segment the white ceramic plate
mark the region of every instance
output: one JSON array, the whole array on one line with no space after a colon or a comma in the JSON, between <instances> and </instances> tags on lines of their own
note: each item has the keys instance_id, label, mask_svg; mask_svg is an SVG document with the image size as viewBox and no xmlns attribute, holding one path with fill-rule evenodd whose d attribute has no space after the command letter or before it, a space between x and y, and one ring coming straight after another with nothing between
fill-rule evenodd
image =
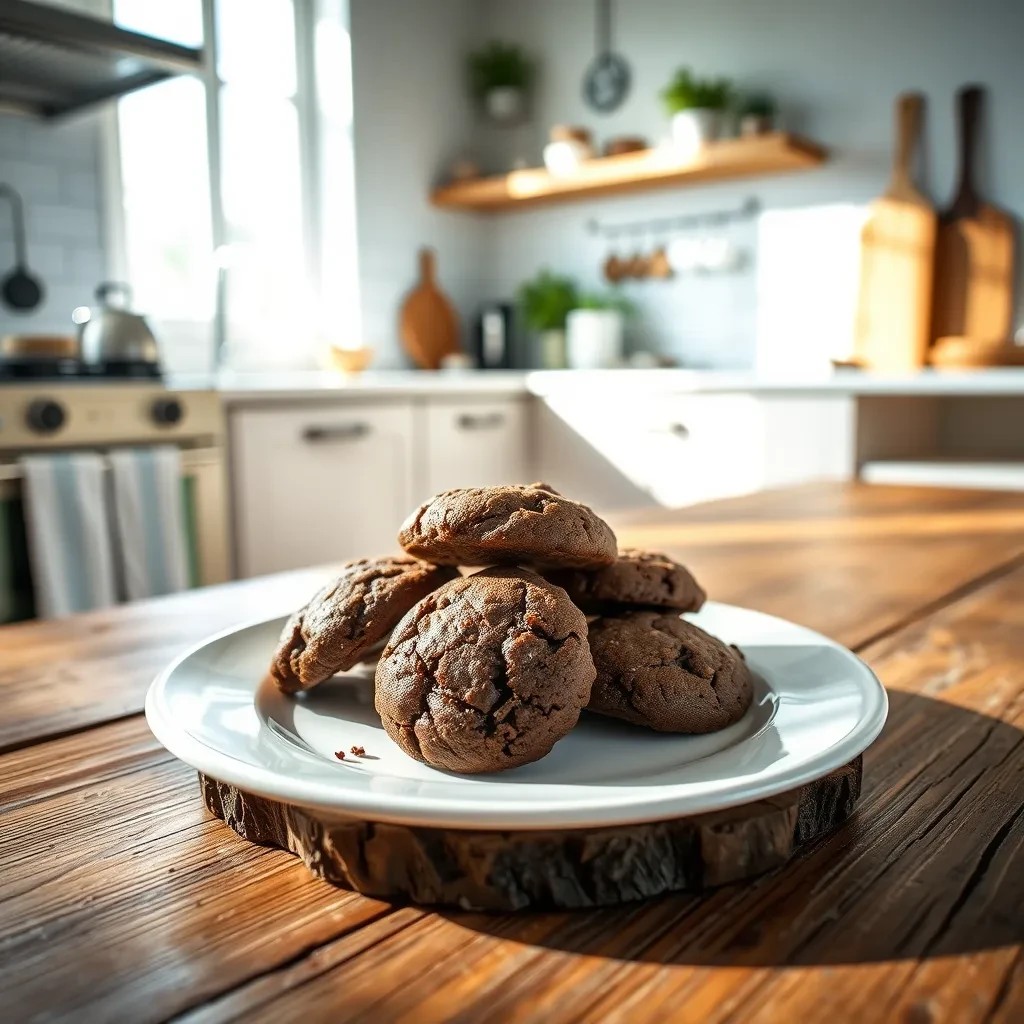
<instances>
[{"instance_id":1,"label":"white ceramic plate","mask_svg":"<svg viewBox=\"0 0 1024 1024\"><path fill-rule=\"evenodd\" d=\"M361 668L290 699L263 678L284 620L276 619L220 633L179 657L153 682L146 700L147 721L159 740L186 763L219 780L285 802L373 820L441 827L520 829L620 825L710 811L781 793L829 773L865 749L881 731L887 712L886 693L870 669L847 649L808 629L757 612L711 602L689 619L742 649L757 677L754 704L743 720L726 730L707 736L664 735L585 713L577 727L539 762L495 775L463 776L435 770L408 757L387 737L373 707L372 668ZM368 757L338 760L333 752L362 744Z\"/></svg>"}]
</instances>

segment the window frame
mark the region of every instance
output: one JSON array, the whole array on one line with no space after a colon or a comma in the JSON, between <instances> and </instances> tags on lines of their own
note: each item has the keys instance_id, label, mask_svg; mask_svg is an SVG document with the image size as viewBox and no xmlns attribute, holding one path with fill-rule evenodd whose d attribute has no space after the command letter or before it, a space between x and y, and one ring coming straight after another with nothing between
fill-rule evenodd
<instances>
[{"instance_id":1,"label":"window frame","mask_svg":"<svg viewBox=\"0 0 1024 1024\"><path fill-rule=\"evenodd\" d=\"M296 110L298 130L298 158L302 219L300 226L305 274L321 304L325 293L323 260L325 228L322 195L322 127L318 91L316 57L316 24L322 0L291 0L294 22L296 85L292 101ZM224 209L221 99L226 83L218 72L217 0L200 0L204 58L202 69L196 76L204 88L210 229L214 254L230 243ZM117 104L112 102L102 115L101 169L104 197L104 231L108 277L119 280L130 280L120 141L121 127ZM227 320L227 271L222 268L218 270L211 331L211 358L214 371L222 367L230 338ZM344 2L338 7L348 28L348 2ZM107 4L107 15L113 19L113 0Z\"/></svg>"}]
</instances>

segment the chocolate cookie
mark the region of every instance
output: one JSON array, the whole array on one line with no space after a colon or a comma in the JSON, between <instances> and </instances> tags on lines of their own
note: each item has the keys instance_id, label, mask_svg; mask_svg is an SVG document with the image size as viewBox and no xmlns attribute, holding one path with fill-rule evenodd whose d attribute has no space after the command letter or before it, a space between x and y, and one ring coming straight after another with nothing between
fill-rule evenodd
<instances>
[{"instance_id":1,"label":"chocolate cookie","mask_svg":"<svg viewBox=\"0 0 1024 1024\"><path fill-rule=\"evenodd\" d=\"M389 736L410 756L436 767L467 773L500 771L540 759L573 727L589 697L595 670L588 646L586 621L564 592L530 571L499 567L455 580L429 595L404 616L381 657L376 674L375 705Z\"/></svg>"},{"instance_id":2,"label":"chocolate cookie","mask_svg":"<svg viewBox=\"0 0 1024 1024\"><path fill-rule=\"evenodd\" d=\"M629 548L622 550L613 565L593 570L550 571L545 574L548 579L565 589L573 601L587 613L612 612L627 607L657 607L677 609L681 611L698 611L704 602L707 595L687 569L664 554Z\"/></svg>"},{"instance_id":3,"label":"chocolate cookie","mask_svg":"<svg viewBox=\"0 0 1024 1024\"><path fill-rule=\"evenodd\" d=\"M388 556L372 559L359 559L346 564L338 578L318 592L307 605L292 615L285 627L269 672L283 692L292 693L312 686L353 666L389 633L402 616L420 599L457 575L455 569L438 567L407 556Z\"/></svg>"},{"instance_id":4,"label":"chocolate cookie","mask_svg":"<svg viewBox=\"0 0 1024 1024\"><path fill-rule=\"evenodd\" d=\"M676 615L645 609L602 618L591 624L588 638L597 671L588 709L663 732L704 733L719 730L739 720L750 706L753 694L752 677L740 652Z\"/></svg>"},{"instance_id":5,"label":"chocolate cookie","mask_svg":"<svg viewBox=\"0 0 1024 1024\"><path fill-rule=\"evenodd\" d=\"M460 489L442 492L418 508L402 526L398 541L408 553L445 565L529 564L555 568L576 568L607 565L614 561L617 549L614 535L609 526L586 506L570 500L539 484Z\"/></svg>"}]
</instances>

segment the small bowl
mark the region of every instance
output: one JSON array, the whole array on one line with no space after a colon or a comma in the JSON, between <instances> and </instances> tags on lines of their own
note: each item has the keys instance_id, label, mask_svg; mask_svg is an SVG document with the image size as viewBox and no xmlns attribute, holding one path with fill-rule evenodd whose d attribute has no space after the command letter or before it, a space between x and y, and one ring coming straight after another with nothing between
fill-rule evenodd
<instances>
[{"instance_id":1,"label":"small bowl","mask_svg":"<svg viewBox=\"0 0 1024 1024\"><path fill-rule=\"evenodd\" d=\"M343 349L332 345L329 351L329 357L332 368L346 374L357 374L366 370L372 362L373 356L373 349L365 347L350 349Z\"/></svg>"}]
</instances>

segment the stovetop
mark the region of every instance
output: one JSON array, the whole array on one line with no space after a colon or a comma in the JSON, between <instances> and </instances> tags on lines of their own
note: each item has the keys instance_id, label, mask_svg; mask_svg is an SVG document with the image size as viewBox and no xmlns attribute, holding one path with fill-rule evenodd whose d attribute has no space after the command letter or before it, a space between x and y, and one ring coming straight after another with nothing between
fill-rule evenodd
<instances>
[{"instance_id":1,"label":"stovetop","mask_svg":"<svg viewBox=\"0 0 1024 1024\"><path fill-rule=\"evenodd\" d=\"M47 359L25 358L0 359L0 383L53 382L65 383L86 382L100 382L112 384L120 381L133 382L162 380L162 371L157 363L138 361L109 361L98 363L86 363L74 358L53 358Z\"/></svg>"}]
</instances>

